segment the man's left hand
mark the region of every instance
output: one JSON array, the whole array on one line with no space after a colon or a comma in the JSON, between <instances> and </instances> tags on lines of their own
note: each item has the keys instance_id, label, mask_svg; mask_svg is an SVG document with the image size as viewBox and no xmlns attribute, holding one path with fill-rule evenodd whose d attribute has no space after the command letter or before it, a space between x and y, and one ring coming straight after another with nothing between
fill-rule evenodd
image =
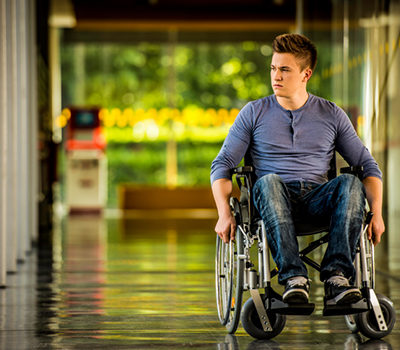
<instances>
[{"instance_id":1,"label":"man's left hand","mask_svg":"<svg viewBox=\"0 0 400 350\"><path fill-rule=\"evenodd\" d=\"M367 230L368 237L371 241L371 238L373 243L376 246L381 240L381 238L385 230L385 227L383 219L381 215L373 215L370 223Z\"/></svg>"}]
</instances>

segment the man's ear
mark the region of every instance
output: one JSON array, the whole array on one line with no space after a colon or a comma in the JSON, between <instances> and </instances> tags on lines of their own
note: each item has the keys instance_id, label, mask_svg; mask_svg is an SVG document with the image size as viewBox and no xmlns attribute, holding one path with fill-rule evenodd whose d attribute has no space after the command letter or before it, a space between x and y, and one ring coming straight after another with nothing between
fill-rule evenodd
<instances>
[{"instance_id":1,"label":"man's ear","mask_svg":"<svg viewBox=\"0 0 400 350\"><path fill-rule=\"evenodd\" d=\"M306 68L304 71L304 75L303 82L308 82L308 81L311 77L313 72L310 68Z\"/></svg>"}]
</instances>

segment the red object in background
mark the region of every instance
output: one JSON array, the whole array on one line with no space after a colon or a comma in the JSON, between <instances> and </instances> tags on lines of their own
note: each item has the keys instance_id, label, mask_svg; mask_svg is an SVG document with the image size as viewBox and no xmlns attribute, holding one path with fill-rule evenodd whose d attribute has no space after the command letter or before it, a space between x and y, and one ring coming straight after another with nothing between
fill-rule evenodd
<instances>
[{"instance_id":1,"label":"red object in background","mask_svg":"<svg viewBox=\"0 0 400 350\"><path fill-rule=\"evenodd\" d=\"M70 108L71 116L67 126L66 145L66 151L77 150L90 150L94 149L99 150L105 150L106 146L106 142L103 135L99 115L100 108Z\"/></svg>"}]
</instances>

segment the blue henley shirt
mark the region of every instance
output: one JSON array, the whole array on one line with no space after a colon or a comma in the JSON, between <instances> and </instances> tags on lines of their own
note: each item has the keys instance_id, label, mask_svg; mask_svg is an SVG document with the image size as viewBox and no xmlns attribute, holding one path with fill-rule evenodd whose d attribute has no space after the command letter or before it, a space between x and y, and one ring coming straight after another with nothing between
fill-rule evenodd
<instances>
[{"instance_id":1,"label":"blue henley shirt","mask_svg":"<svg viewBox=\"0 0 400 350\"><path fill-rule=\"evenodd\" d=\"M218 179L223 178L231 179L230 170L238 165L248 149L250 153L257 178L273 173L279 175L284 182L299 181L304 181L316 183L323 183L327 181L327 172L335 150L351 165L361 165L364 169L364 177L372 176L382 178L382 174L376 162L357 135L347 115L335 104L322 98L310 94L307 102L299 109L292 111L284 109L277 101L275 95L270 96L250 102L244 106L236 118L227 136L219 153L212 163L211 168L211 183Z\"/></svg>"}]
</instances>

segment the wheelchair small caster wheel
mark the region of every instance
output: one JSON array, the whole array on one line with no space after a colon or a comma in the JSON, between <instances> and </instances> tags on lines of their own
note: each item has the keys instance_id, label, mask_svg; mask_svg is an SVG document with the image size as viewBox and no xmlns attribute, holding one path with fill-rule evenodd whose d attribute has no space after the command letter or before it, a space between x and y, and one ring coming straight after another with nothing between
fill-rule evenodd
<instances>
[{"instance_id":1,"label":"wheelchair small caster wheel","mask_svg":"<svg viewBox=\"0 0 400 350\"><path fill-rule=\"evenodd\" d=\"M373 309L360 314L356 315L356 322L360 332L365 336L371 339L379 339L386 336L391 333L395 323L396 319L396 315L394 307L392 301L387 297L378 293L377 296L382 312L384 318L387 326L387 330L380 330Z\"/></svg>"},{"instance_id":2,"label":"wheelchair small caster wheel","mask_svg":"<svg viewBox=\"0 0 400 350\"><path fill-rule=\"evenodd\" d=\"M242 311L241 320L243 327L248 334L257 339L270 339L276 336L281 333L285 325L286 321L286 316L284 315L272 313L267 311L267 314L271 323L272 331L264 331L252 298L249 298L244 305ZM265 296L261 295L262 300L265 301Z\"/></svg>"}]
</instances>

